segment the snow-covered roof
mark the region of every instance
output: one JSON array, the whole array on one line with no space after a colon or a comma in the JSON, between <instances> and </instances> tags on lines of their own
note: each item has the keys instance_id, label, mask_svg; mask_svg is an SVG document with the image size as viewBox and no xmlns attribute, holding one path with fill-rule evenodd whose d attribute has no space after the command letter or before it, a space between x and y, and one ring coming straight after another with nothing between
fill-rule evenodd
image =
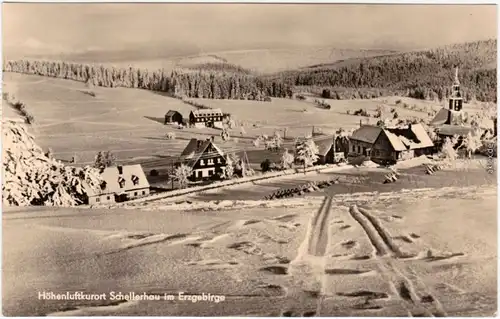
<instances>
[{"instance_id":1,"label":"snow-covered roof","mask_svg":"<svg viewBox=\"0 0 500 319\"><path fill-rule=\"evenodd\" d=\"M106 194L118 194L126 191L130 191L136 189L150 188L149 183L140 164L133 165L130 165L107 167L100 173L101 177L104 182L100 192L96 192L87 188L87 196L96 196Z\"/></svg>"},{"instance_id":2,"label":"snow-covered roof","mask_svg":"<svg viewBox=\"0 0 500 319\"><path fill-rule=\"evenodd\" d=\"M383 130L383 131L389 140L389 141L391 145L395 151L403 151L408 149L403 142L401 138L401 136L399 136L387 130Z\"/></svg>"},{"instance_id":3,"label":"snow-covered roof","mask_svg":"<svg viewBox=\"0 0 500 319\"><path fill-rule=\"evenodd\" d=\"M351 140L355 140L373 144L377 139L382 131L382 128L377 126L369 125L362 125L359 129L355 130L350 138Z\"/></svg>"},{"instance_id":4,"label":"snow-covered roof","mask_svg":"<svg viewBox=\"0 0 500 319\"><path fill-rule=\"evenodd\" d=\"M441 125L446 123L448 119L449 116L450 118L451 123L455 122L454 118L458 117L460 113L458 111L454 111L446 108L441 108L438 112L432 120L431 119L430 125L437 126L437 125Z\"/></svg>"},{"instance_id":5,"label":"snow-covered roof","mask_svg":"<svg viewBox=\"0 0 500 319\"><path fill-rule=\"evenodd\" d=\"M223 116L221 109L200 109L192 111L192 114L195 116L193 117L198 117L217 116Z\"/></svg>"},{"instance_id":6,"label":"snow-covered roof","mask_svg":"<svg viewBox=\"0 0 500 319\"><path fill-rule=\"evenodd\" d=\"M181 154L181 162L183 162L187 165L191 167L195 165L195 164L204 154L209 146L212 146L216 153L211 155L218 156L224 156L224 152L216 145L209 139L205 140L200 140L192 138L188 144Z\"/></svg>"},{"instance_id":7,"label":"snow-covered roof","mask_svg":"<svg viewBox=\"0 0 500 319\"><path fill-rule=\"evenodd\" d=\"M181 113L175 110L169 110L165 115L166 117L170 117L178 113L180 114Z\"/></svg>"},{"instance_id":8,"label":"snow-covered roof","mask_svg":"<svg viewBox=\"0 0 500 319\"><path fill-rule=\"evenodd\" d=\"M331 136L323 139L317 140L315 142L316 146L317 144L318 150L318 155L327 156L325 155L329 152L333 145L333 136Z\"/></svg>"},{"instance_id":9,"label":"snow-covered roof","mask_svg":"<svg viewBox=\"0 0 500 319\"><path fill-rule=\"evenodd\" d=\"M437 128L437 132L439 135L448 136L452 136L456 135L463 136L467 135L469 132L471 133L475 130L471 127L469 127L457 125L450 125L444 124L446 125L442 125Z\"/></svg>"},{"instance_id":10,"label":"snow-covered roof","mask_svg":"<svg viewBox=\"0 0 500 319\"><path fill-rule=\"evenodd\" d=\"M424 128L421 124L412 124L405 128L387 128L385 129L377 126L365 125L356 130L350 138L350 139L357 140L369 143L373 145L381 133L385 134L391 145L395 151L403 151L411 149L417 149L431 147L434 145Z\"/></svg>"}]
</instances>

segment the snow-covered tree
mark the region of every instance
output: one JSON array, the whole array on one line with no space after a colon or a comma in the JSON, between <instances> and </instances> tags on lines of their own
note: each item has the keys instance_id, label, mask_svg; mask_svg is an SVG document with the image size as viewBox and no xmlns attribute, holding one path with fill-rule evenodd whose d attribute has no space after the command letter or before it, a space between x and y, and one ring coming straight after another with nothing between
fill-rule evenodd
<instances>
[{"instance_id":1,"label":"snow-covered tree","mask_svg":"<svg viewBox=\"0 0 500 319\"><path fill-rule=\"evenodd\" d=\"M377 105L376 109L376 113L375 117L378 118L379 118L383 121L387 119L388 117L389 112L390 114L388 107L385 105Z\"/></svg>"},{"instance_id":2,"label":"snow-covered tree","mask_svg":"<svg viewBox=\"0 0 500 319\"><path fill-rule=\"evenodd\" d=\"M293 154L289 153L287 148L284 152L282 155L281 160L281 165L283 169L288 169L292 167L294 161L294 157Z\"/></svg>"},{"instance_id":3,"label":"snow-covered tree","mask_svg":"<svg viewBox=\"0 0 500 319\"><path fill-rule=\"evenodd\" d=\"M260 146L261 138L259 137L257 138L252 142L255 147L259 147Z\"/></svg>"},{"instance_id":4,"label":"snow-covered tree","mask_svg":"<svg viewBox=\"0 0 500 319\"><path fill-rule=\"evenodd\" d=\"M88 190L98 191L102 180L98 171L94 168L88 166L83 168L67 166L52 158L47 157L36 143L25 127L14 122L6 121L2 124L3 142L3 169L4 173L2 183L3 199L4 205L17 206L43 205L48 206L74 206L84 203Z\"/></svg>"},{"instance_id":5,"label":"snow-covered tree","mask_svg":"<svg viewBox=\"0 0 500 319\"><path fill-rule=\"evenodd\" d=\"M179 184L179 188L183 189L187 187L189 182L189 178L192 174L192 168L184 164L182 164L174 170L174 178Z\"/></svg>"},{"instance_id":6,"label":"snow-covered tree","mask_svg":"<svg viewBox=\"0 0 500 319\"><path fill-rule=\"evenodd\" d=\"M305 167L309 167L313 165L317 161L318 157L318 153L319 151L317 146L312 138L308 137L299 142L296 147L296 157Z\"/></svg>"},{"instance_id":7,"label":"snow-covered tree","mask_svg":"<svg viewBox=\"0 0 500 319\"><path fill-rule=\"evenodd\" d=\"M116 164L116 159L114 155L109 151L105 151L107 152L98 152L95 158L94 163L94 167L99 169L103 169L107 167L115 166Z\"/></svg>"},{"instance_id":8,"label":"snow-covered tree","mask_svg":"<svg viewBox=\"0 0 500 319\"><path fill-rule=\"evenodd\" d=\"M223 141L228 141L230 138L229 132L224 128L221 133L221 137Z\"/></svg>"},{"instance_id":9,"label":"snow-covered tree","mask_svg":"<svg viewBox=\"0 0 500 319\"><path fill-rule=\"evenodd\" d=\"M279 131L275 131L273 138L275 146L279 149L282 145L283 143L283 139L280 134Z\"/></svg>"},{"instance_id":10,"label":"snow-covered tree","mask_svg":"<svg viewBox=\"0 0 500 319\"><path fill-rule=\"evenodd\" d=\"M458 157L457 151L456 151L454 147L457 143L457 139L447 137L444 142L442 146L441 150L439 154L439 158L448 164L454 163Z\"/></svg>"},{"instance_id":11,"label":"snow-covered tree","mask_svg":"<svg viewBox=\"0 0 500 319\"><path fill-rule=\"evenodd\" d=\"M432 142L437 140L437 134L434 128L424 123L422 123L422 125L424 128L424 129L428 135Z\"/></svg>"},{"instance_id":12,"label":"snow-covered tree","mask_svg":"<svg viewBox=\"0 0 500 319\"><path fill-rule=\"evenodd\" d=\"M224 178L227 179L232 179L234 175L234 164L230 156L227 156L226 161L226 165L224 174Z\"/></svg>"},{"instance_id":13,"label":"snow-covered tree","mask_svg":"<svg viewBox=\"0 0 500 319\"><path fill-rule=\"evenodd\" d=\"M472 134L470 131L464 139L463 139L461 144L459 148L465 148L467 155L468 158L471 158L472 154L478 150L481 145L480 135L478 134Z\"/></svg>"}]
</instances>

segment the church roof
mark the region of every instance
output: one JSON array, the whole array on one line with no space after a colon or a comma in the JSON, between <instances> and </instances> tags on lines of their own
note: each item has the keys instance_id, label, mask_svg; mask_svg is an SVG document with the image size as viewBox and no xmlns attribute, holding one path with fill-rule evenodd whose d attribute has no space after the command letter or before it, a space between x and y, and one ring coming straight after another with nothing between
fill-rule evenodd
<instances>
[{"instance_id":1,"label":"church roof","mask_svg":"<svg viewBox=\"0 0 500 319\"><path fill-rule=\"evenodd\" d=\"M471 127L469 127L457 125L450 125L444 124L446 125L442 125L437 128L437 133L438 135L447 136L455 136L453 135L465 136L469 133L471 133L475 130Z\"/></svg>"},{"instance_id":2,"label":"church roof","mask_svg":"<svg viewBox=\"0 0 500 319\"><path fill-rule=\"evenodd\" d=\"M450 118L450 122L448 123L453 123L459 120L457 117L457 113L445 108L442 108L436 115L432 121L430 123L431 126L437 126L445 124L447 124L448 118L449 117Z\"/></svg>"}]
</instances>

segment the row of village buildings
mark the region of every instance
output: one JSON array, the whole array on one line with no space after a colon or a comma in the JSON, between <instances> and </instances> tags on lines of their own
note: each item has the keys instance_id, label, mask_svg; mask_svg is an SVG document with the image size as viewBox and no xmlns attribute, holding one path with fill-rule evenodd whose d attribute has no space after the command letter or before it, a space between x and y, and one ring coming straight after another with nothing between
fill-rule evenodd
<instances>
[{"instance_id":1,"label":"row of village buildings","mask_svg":"<svg viewBox=\"0 0 500 319\"><path fill-rule=\"evenodd\" d=\"M346 142L335 137L327 137L315 140L318 150L318 164L336 163L336 154L342 153L347 157L364 157L380 164L393 164L399 161L437 152L443 139L455 136L462 138L473 132L473 128L454 124L453 117L460 116L463 106L463 101L457 76L456 76L452 95L449 99L448 107L440 110L430 124L436 131L438 139L434 142L421 124L411 124L405 127L389 128L370 125L362 125L350 136ZM106 168L102 173L102 177L106 185L98 192L90 193L89 198L89 204L110 203L141 197L149 195L150 185L141 167L139 164ZM192 169L191 181L210 179L223 173L226 167L226 154L214 143L213 138L205 140L191 139L181 155L181 162ZM202 109L190 112L188 123L196 127L222 127L222 122L228 116L218 109ZM165 117L165 123L187 123L178 111L169 111ZM497 136L497 124L495 118L493 137Z\"/></svg>"}]
</instances>

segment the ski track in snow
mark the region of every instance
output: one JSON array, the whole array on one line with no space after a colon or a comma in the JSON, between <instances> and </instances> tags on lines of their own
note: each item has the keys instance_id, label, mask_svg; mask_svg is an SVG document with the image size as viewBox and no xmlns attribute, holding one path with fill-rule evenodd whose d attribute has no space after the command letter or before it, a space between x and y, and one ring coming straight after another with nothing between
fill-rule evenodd
<instances>
[{"instance_id":1,"label":"ski track in snow","mask_svg":"<svg viewBox=\"0 0 500 319\"><path fill-rule=\"evenodd\" d=\"M381 274L388 282L407 310L410 316L420 316L423 314L428 317L447 316L446 312L439 301L411 267L407 265L403 265L400 261L402 259L413 257L401 251L397 245L393 242L392 238L386 228L382 226L379 220L367 210L354 205L350 207L350 214L355 221L361 226L377 255L376 260Z\"/></svg>"}]
</instances>

